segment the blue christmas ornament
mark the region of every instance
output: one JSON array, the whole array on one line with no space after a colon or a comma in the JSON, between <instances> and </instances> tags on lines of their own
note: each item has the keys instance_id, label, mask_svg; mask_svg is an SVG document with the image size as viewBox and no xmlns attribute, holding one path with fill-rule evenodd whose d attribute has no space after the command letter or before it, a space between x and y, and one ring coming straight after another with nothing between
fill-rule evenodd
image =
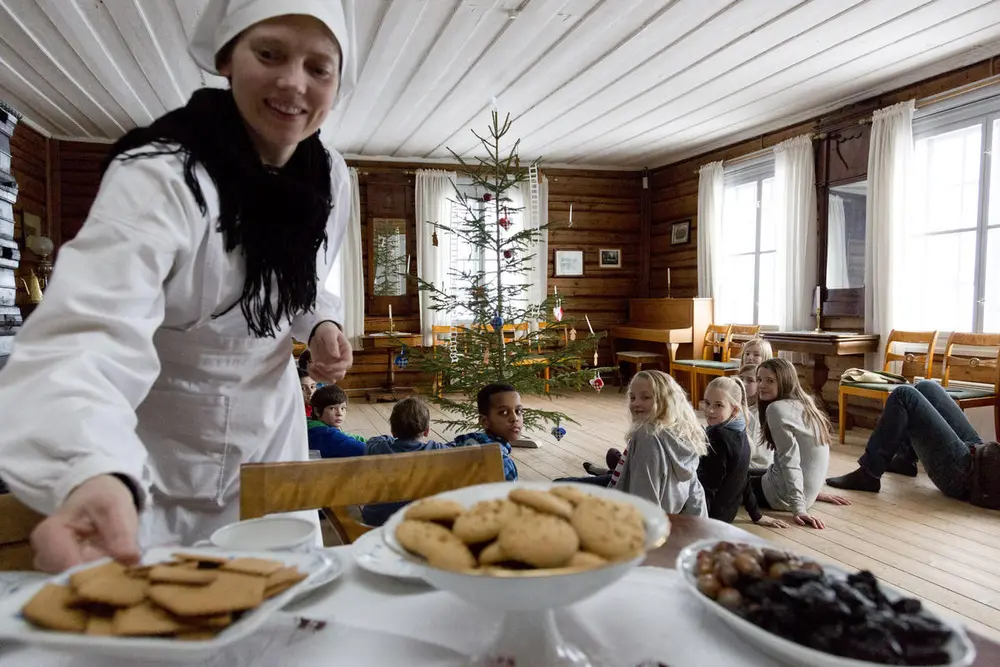
<instances>
[{"instance_id":1,"label":"blue christmas ornament","mask_svg":"<svg viewBox=\"0 0 1000 667\"><path fill-rule=\"evenodd\" d=\"M567 432L565 428L564 428L559 425L555 425L551 430L551 434L555 437L558 442L565 436Z\"/></svg>"},{"instance_id":2,"label":"blue christmas ornament","mask_svg":"<svg viewBox=\"0 0 1000 667\"><path fill-rule=\"evenodd\" d=\"M504 325L504 320L498 313L490 322L495 331L501 329Z\"/></svg>"},{"instance_id":3,"label":"blue christmas ornament","mask_svg":"<svg viewBox=\"0 0 1000 667\"><path fill-rule=\"evenodd\" d=\"M404 345L398 355L394 359L394 365L399 369L405 369L408 364L408 360L407 351Z\"/></svg>"}]
</instances>

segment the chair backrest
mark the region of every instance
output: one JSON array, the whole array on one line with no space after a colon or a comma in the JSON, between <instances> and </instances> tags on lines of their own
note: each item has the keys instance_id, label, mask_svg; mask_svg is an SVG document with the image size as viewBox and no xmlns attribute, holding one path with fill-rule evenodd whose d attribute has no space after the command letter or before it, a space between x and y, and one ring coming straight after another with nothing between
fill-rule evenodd
<instances>
[{"instance_id":1,"label":"chair backrest","mask_svg":"<svg viewBox=\"0 0 1000 667\"><path fill-rule=\"evenodd\" d=\"M348 506L412 500L454 489L483 483L500 482L505 480L500 445L491 444L427 451L300 462L244 464L241 468L240 519L258 518L267 514L318 509L338 510ZM349 541L358 536L342 526L336 526L342 537ZM334 515L342 525L343 513L335 511Z\"/></svg>"},{"instance_id":2,"label":"chair backrest","mask_svg":"<svg viewBox=\"0 0 1000 667\"><path fill-rule=\"evenodd\" d=\"M902 370L899 374L905 376L911 383L918 374L925 378L933 378L934 352L939 331L907 331L891 330L886 344L883 371L890 372L892 362L902 362ZM922 353L911 351L896 352L893 348L894 342L908 345L919 344L926 345L926 352Z\"/></svg>"},{"instance_id":3,"label":"chair backrest","mask_svg":"<svg viewBox=\"0 0 1000 667\"><path fill-rule=\"evenodd\" d=\"M703 360L713 360L717 351L721 355L720 360L724 361L729 360L727 356L732 334L732 325L718 325L712 324L707 327L704 339L703 356Z\"/></svg>"},{"instance_id":4,"label":"chair backrest","mask_svg":"<svg viewBox=\"0 0 1000 667\"><path fill-rule=\"evenodd\" d=\"M444 325L432 325L432 346L434 347L446 345L450 344L451 339L451 335L454 331L453 327Z\"/></svg>"},{"instance_id":5,"label":"chair backrest","mask_svg":"<svg viewBox=\"0 0 1000 667\"><path fill-rule=\"evenodd\" d=\"M942 385L947 386L953 380L993 385L994 391L1000 391L1000 364L997 357L1000 352L1000 334L982 334L955 332L950 335L944 353L944 365ZM955 354L955 346L966 348Z\"/></svg>"},{"instance_id":6,"label":"chair backrest","mask_svg":"<svg viewBox=\"0 0 1000 667\"><path fill-rule=\"evenodd\" d=\"M29 543L31 532L44 517L25 506L11 494L1 494L0 499L0 515L3 519L0 523L0 571L23 570L33 570L33 553Z\"/></svg>"},{"instance_id":7,"label":"chair backrest","mask_svg":"<svg viewBox=\"0 0 1000 667\"><path fill-rule=\"evenodd\" d=\"M739 359L742 355L743 349L747 342L751 339L758 336L760 331L760 325L732 325L730 333L730 343L723 361L729 361L735 359ZM737 336L742 337L737 340Z\"/></svg>"}]
</instances>

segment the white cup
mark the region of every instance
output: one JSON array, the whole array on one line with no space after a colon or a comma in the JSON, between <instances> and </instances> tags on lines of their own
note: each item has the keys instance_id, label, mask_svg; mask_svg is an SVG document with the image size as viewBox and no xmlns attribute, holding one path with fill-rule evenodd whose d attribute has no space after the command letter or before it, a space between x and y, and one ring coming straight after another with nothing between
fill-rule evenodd
<instances>
[{"instance_id":1,"label":"white cup","mask_svg":"<svg viewBox=\"0 0 1000 667\"><path fill-rule=\"evenodd\" d=\"M303 518L280 516L272 516L241 521L222 527L213 533L209 540L210 544L218 548L230 551L277 551L308 552L316 543L316 527L314 523Z\"/></svg>"}]
</instances>

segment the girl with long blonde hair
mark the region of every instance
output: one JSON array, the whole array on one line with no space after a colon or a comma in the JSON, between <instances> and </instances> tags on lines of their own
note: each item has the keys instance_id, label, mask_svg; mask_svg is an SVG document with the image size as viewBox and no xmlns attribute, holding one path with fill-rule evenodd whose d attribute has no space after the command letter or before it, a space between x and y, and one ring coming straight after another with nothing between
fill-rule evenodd
<instances>
[{"instance_id":1,"label":"girl with long blonde hair","mask_svg":"<svg viewBox=\"0 0 1000 667\"><path fill-rule=\"evenodd\" d=\"M660 505L666 512L707 516L704 492L697 475L699 459L709 451L707 437L683 390L669 374L654 370L638 372L628 386L629 408L632 423L626 437L627 447L611 475L610 487L640 496Z\"/></svg>"},{"instance_id":2,"label":"girl with long blonde hair","mask_svg":"<svg viewBox=\"0 0 1000 667\"><path fill-rule=\"evenodd\" d=\"M850 504L847 500L837 496L820 493L829 464L830 420L801 386L794 366L786 359L774 358L762 362L758 367L758 410L761 423L763 440L774 453L774 462L765 470L751 473L751 486L761 508L793 512L795 523L819 529L825 528L822 520L808 514L808 510L817 500L839 504Z\"/></svg>"}]
</instances>

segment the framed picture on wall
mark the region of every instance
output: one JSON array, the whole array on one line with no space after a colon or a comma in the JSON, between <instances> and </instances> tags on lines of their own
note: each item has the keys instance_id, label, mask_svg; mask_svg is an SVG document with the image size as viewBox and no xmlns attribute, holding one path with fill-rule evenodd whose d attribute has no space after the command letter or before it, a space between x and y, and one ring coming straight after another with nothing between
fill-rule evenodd
<instances>
[{"instance_id":1,"label":"framed picture on wall","mask_svg":"<svg viewBox=\"0 0 1000 667\"><path fill-rule=\"evenodd\" d=\"M621 248L617 249L599 249L599 268L621 268Z\"/></svg>"},{"instance_id":2,"label":"framed picture on wall","mask_svg":"<svg viewBox=\"0 0 1000 667\"><path fill-rule=\"evenodd\" d=\"M691 219L686 220L673 223L671 227L671 245L678 245L688 243L690 239L690 231Z\"/></svg>"},{"instance_id":3,"label":"framed picture on wall","mask_svg":"<svg viewBox=\"0 0 1000 667\"><path fill-rule=\"evenodd\" d=\"M566 277L583 276L584 272L584 252L581 250L556 250L554 253L554 275L557 277Z\"/></svg>"}]
</instances>

